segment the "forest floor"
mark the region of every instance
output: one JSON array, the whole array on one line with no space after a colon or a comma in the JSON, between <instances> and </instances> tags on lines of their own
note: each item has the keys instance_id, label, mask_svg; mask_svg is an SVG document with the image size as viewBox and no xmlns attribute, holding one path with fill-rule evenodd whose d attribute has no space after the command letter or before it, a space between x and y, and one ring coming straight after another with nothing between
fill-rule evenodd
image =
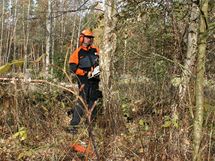
<instances>
[{"instance_id":1,"label":"forest floor","mask_svg":"<svg viewBox=\"0 0 215 161\"><path fill-rule=\"evenodd\" d=\"M28 85L18 82L20 83L5 84L1 84L0 89L1 118L0 125L1 134L0 135L0 154L1 160L78 160L82 160L87 158L90 160L96 160L95 152L94 155L78 152L71 146L77 144L86 148L90 147L92 152L93 147L91 137L89 137L88 126L86 123L86 118L83 118L79 128L78 133L74 135L68 132L68 126L71 118L65 113L75 104L75 97L71 93L60 90L57 88L39 84L40 85ZM137 123L134 121L126 123L127 128L126 132L123 132L108 144L104 151L103 149L104 139L104 130L105 128L102 124L105 118L105 117L101 112L94 123L93 121L93 128L92 132L95 139L95 144L99 155L103 155L105 153L111 153L119 160L129 160L133 158L133 160L140 160L143 154L143 141L141 138L140 129ZM150 135L147 131L146 135ZM148 140L144 138L145 142Z\"/></svg>"},{"instance_id":2,"label":"forest floor","mask_svg":"<svg viewBox=\"0 0 215 161\"><path fill-rule=\"evenodd\" d=\"M191 159L191 129L189 125L189 118L183 117L183 121L179 122L177 117L170 119L166 109L165 116L160 112L151 110L142 101L136 101L136 104L130 104L127 102L122 103L122 109L127 109L129 105L132 109L144 107L145 111L138 112L138 111L131 112L123 111L125 116L124 118L125 128L121 133L113 137L108 138L104 133L106 129L104 122L106 118L104 114L100 113L96 121L92 123L93 128L92 132L95 139L95 147L88 133L88 126L86 123L86 118L83 118L79 128L78 133L74 135L68 132L70 117L65 113L75 105L76 97L70 93L56 87L51 87L48 85L41 84L33 86L31 85L26 86L21 83L13 83L11 84L0 84L0 91L0 154L1 160L5 161L12 160L50 160L63 161L71 160L75 161L82 160L97 160L95 153L95 148L101 158L105 156L104 160L165 160L178 161ZM213 152L214 141L212 136L209 140L204 140L205 147L207 145L211 149L206 154L209 159L214 155ZM80 145L88 150L84 152L77 152L72 145ZM209 136L210 129L204 128L208 131L205 135ZM214 115L210 115L207 120L211 120L210 116L214 119ZM93 155L90 151L94 151ZM189 115L189 110L186 114ZM212 120L213 125L214 120Z\"/></svg>"}]
</instances>

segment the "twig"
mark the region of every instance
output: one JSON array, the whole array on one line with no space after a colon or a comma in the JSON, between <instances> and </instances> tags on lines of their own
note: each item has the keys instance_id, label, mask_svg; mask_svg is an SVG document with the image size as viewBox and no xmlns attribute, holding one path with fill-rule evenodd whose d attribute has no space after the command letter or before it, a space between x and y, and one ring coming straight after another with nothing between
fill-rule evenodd
<instances>
[{"instance_id":1,"label":"twig","mask_svg":"<svg viewBox=\"0 0 215 161\"><path fill-rule=\"evenodd\" d=\"M100 158L98 153L95 140L94 136L92 132L93 128L92 127L92 120L91 119L92 113L97 103L97 101L95 101L92 106L90 110L89 108L87 111L87 119L88 121L87 122L89 126L88 125L88 130L89 138L91 139L94 149L96 156L98 161L101 160L98 158Z\"/></svg>"},{"instance_id":2,"label":"twig","mask_svg":"<svg viewBox=\"0 0 215 161\"><path fill-rule=\"evenodd\" d=\"M210 160L211 150L212 141L213 131L213 127L212 125L211 130L209 136L210 136L209 139L209 143L208 148L209 146L208 155L208 161ZM212 123L213 125L214 122L214 118L213 116Z\"/></svg>"},{"instance_id":3,"label":"twig","mask_svg":"<svg viewBox=\"0 0 215 161\"><path fill-rule=\"evenodd\" d=\"M77 98L78 99L80 100L86 110L88 108L85 102L82 97L78 95L78 94L75 90L71 90L71 89L62 85L55 84L46 80L30 80L30 79L27 81L23 80L25 79L13 78L0 78L0 81L4 81L2 82L7 81L13 83L16 81L19 81L29 83L48 84L55 87L62 89L71 93L75 95ZM69 87L73 87L75 86L71 86Z\"/></svg>"}]
</instances>

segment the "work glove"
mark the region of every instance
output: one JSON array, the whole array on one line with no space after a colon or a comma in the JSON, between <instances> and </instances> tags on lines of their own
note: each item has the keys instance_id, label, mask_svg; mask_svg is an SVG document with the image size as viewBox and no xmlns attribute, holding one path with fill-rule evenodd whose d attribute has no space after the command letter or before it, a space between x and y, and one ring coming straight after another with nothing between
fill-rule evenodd
<instances>
[{"instance_id":1,"label":"work glove","mask_svg":"<svg viewBox=\"0 0 215 161\"><path fill-rule=\"evenodd\" d=\"M88 79L99 76L100 74L100 70L99 66L96 66L93 70L93 71L88 72Z\"/></svg>"},{"instance_id":2,"label":"work glove","mask_svg":"<svg viewBox=\"0 0 215 161\"><path fill-rule=\"evenodd\" d=\"M89 71L87 74L88 79L92 77L92 71Z\"/></svg>"}]
</instances>

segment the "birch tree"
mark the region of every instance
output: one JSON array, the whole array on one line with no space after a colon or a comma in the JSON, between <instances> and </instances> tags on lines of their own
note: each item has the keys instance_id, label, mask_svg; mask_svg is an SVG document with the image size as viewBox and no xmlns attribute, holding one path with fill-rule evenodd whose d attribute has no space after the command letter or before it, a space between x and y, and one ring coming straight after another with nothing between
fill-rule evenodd
<instances>
[{"instance_id":1,"label":"birch tree","mask_svg":"<svg viewBox=\"0 0 215 161\"><path fill-rule=\"evenodd\" d=\"M46 28L47 32L45 33L47 33L46 38L46 59L45 74L47 79L49 72L50 59L51 49L52 48L51 45L51 34L52 20L51 16L52 8L51 10L52 0L48 0L48 10L46 20Z\"/></svg>"},{"instance_id":2,"label":"birch tree","mask_svg":"<svg viewBox=\"0 0 215 161\"><path fill-rule=\"evenodd\" d=\"M27 16L27 22L25 27L24 19L25 20L26 20L25 16L25 12L23 9L23 33L25 33L24 36L24 64L23 69L25 77L26 78L28 77L27 74L28 58L28 50L29 36L30 32L29 25L30 12L31 4L31 0L28 1Z\"/></svg>"},{"instance_id":3,"label":"birch tree","mask_svg":"<svg viewBox=\"0 0 215 161\"><path fill-rule=\"evenodd\" d=\"M204 112L203 107L204 109L204 84L205 80L204 76L205 72L205 59L206 55L207 39L208 29L207 25L208 13L208 0L201 0L199 1L200 5L200 11L201 9L199 28L199 43L198 47L197 66L196 86L196 95L195 93L196 101L196 106L194 122L193 137L193 161L199 161L201 160L200 155L200 146L202 138L202 128Z\"/></svg>"},{"instance_id":4,"label":"birch tree","mask_svg":"<svg viewBox=\"0 0 215 161\"><path fill-rule=\"evenodd\" d=\"M17 19L18 21L17 14L17 8L18 0L15 0L14 16L13 21L14 21L13 36L13 47L14 45L13 50L13 59L16 59L16 36L17 32L16 34L17 24Z\"/></svg>"},{"instance_id":5,"label":"birch tree","mask_svg":"<svg viewBox=\"0 0 215 161\"><path fill-rule=\"evenodd\" d=\"M103 102L104 110L106 118L106 135L112 134L110 135L116 136L122 129L123 131L124 124L122 118L122 114L121 110L119 106L119 97L118 88L116 88L116 82L114 82L114 77L115 73L114 64L116 56L115 54L116 48L117 37L115 32L117 23L117 19L115 15L116 13L116 0L106 0L105 3L104 23L103 46L102 51L100 55L101 78L101 85L103 96ZM116 152L115 150L114 153Z\"/></svg>"},{"instance_id":6,"label":"birch tree","mask_svg":"<svg viewBox=\"0 0 215 161\"><path fill-rule=\"evenodd\" d=\"M114 33L116 25L117 20L114 16L116 7L116 1L114 0L106 0L105 3L104 24L103 47L100 56L101 78L101 85L103 96L103 101L104 111L106 118L104 123L106 124L106 128L104 132L104 137L111 136L113 136L108 139L105 139L104 143L103 144L103 152L106 156L110 156L107 153L106 148L109 143L109 142L113 142L119 130L120 124L117 114L117 110L119 109L119 102L117 102L117 93L112 92L114 88L113 73L113 61L114 55L116 48L116 42L117 38L115 33ZM115 144L112 148L113 151L111 152L110 153L112 157L117 157L117 145Z\"/></svg>"},{"instance_id":7,"label":"birch tree","mask_svg":"<svg viewBox=\"0 0 215 161\"><path fill-rule=\"evenodd\" d=\"M104 27L105 25L104 31L103 48L103 52L101 52L101 58L100 56L101 64L101 72L102 70L101 77L102 89L104 100L103 98L103 103L108 122L108 127L111 128L112 132L114 131L115 122L112 114L114 110L112 104L112 96L113 98L112 91L112 82L113 84L111 77L112 72L111 69L113 56L116 48L116 35L114 32L115 27L116 23L116 18L114 17L113 16L115 12L115 1L113 0L106 0L105 2Z\"/></svg>"},{"instance_id":8,"label":"birch tree","mask_svg":"<svg viewBox=\"0 0 215 161\"><path fill-rule=\"evenodd\" d=\"M5 62L8 63L10 56L11 47L12 35L12 31L11 33L12 29L11 31L12 25L10 21L8 24L7 38L6 51ZM8 10L8 14L9 12L8 18L9 20L12 16L12 2L13 1L9 0L8 4L9 3L8 7L9 5Z\"/></svg>"},{"instance_id":9,"label":"birch tree","mask_svg":"<svg viewBox=\"0 0 215 161\"><path fill-rule=\"evenodd\" d=\"M199 21L199 10L198 5L196 0L194 0L190 11L190 15L188 31L187 45L186 60L185 58L184 69L182 75L182 82L179 87L179 94L180 102L182 102L185 97L187 88L188 88L189 82L192 75L193 70L195 61L196 60L197 50L198 29Z\"/></svg>"},{"instance_id":10,"label":"birch tree","mask_svg":"<svg viewBox=\"0 0 215 161\"><path fill-rule=\"evenodd\" d=\"M61 55L63 52L63 48L64 50L63 46L64 42L65 26L65 16L63 13L61 16L61 20L60 29L61 27L60 36L60 42L61 46L60 51ZM61 3L60 7L62 12L63 11L65 10L65 1L63 0L60 1Z\"/></svg>"},{"instance_id":11,"label":"birch tree","mask_svg":"<svg viewBox=\"0 0 215 161\"><path fill-rule=\"evenodd\" d=\"M3 64L3 54L2 56L3 50L3 42L4 28L4 17L5 9L4 4L5 6L5 1L3 0L2 3L2 11L1 22L2 20L1 27L1 37L0 52L0 65Z\"/></svg>"},{"instance_id":12,"label":"birch tree","mask_svg":"<svg viewBox=\"0 0 215 161\"><path fill-rule=\"evenodd\" d=\"M55 36L53 35L55 31L54 31L56 27L56 17L55 19L56 14L54 13L52 13L52 11L53 9L51 8L51 34L50 32L51 38L51 64L55 64L54 60L55 54ZM52 66L51 71L52 76L53 74L54 68ZM53 7L54 5L54 4L52 4L51 7L52 7L55 8ZM55 7L56 5L55 3Z\"/></svg>"}]
</instances>

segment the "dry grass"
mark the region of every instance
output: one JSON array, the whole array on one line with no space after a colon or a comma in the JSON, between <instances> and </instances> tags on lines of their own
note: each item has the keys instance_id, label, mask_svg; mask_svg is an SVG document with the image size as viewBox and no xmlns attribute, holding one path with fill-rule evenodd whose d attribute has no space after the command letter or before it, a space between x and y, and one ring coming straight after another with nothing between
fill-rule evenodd
<instances>
[{"instance_id":1,"label":"dry grass","mask_svg":"<svg viewBox=\"0 0 215 161\"><path fill-rule=\"evenodd\" d=\"M91 142L84 119L79 130L78 134L74 136L66 131L70 118L64 113L74 104L75 97L71 94L45 84L35 86L33 90L20 82L16 84L5 84L0 86L0 105L1 109L0 116L0 154L1 160L64 160L74 160L99 160L95 157L90 159L90 156L74 152L69 145L74 143L83 144L87 144ZM188 109L180 109L178 112L178 128L174 124L164 127L165 123L169 121L166 116L172 117L172 108L169 104L168 94L159 99L159 93L152 98L150 92L153 92L150 86L144 88L150 89L147 94L135 87L130 86L129 88L137 89L135 94L133 90L133 95L126 94L121 101L122 108L126 108L125 113L129 113L129 117L125 116L125 122L126 128L118 135L113 135L105 136L104 131L106 130L104 114L99 115L97 120L93 125L93 134L95 137L96 146L101 160L151 160L178 161L191 160L192 146L192 130L190 114ZM214 111L206 113L204 136L202 147L203 160L213 160L214 154ZM20 134L23 126L23 133L27 133L26 137ZM125 90L132 91L132 89L120 88ZM141 94L146 97L140 97ZM122 125L116 125L119 127Z\"/></svg>"}]
</instances>

